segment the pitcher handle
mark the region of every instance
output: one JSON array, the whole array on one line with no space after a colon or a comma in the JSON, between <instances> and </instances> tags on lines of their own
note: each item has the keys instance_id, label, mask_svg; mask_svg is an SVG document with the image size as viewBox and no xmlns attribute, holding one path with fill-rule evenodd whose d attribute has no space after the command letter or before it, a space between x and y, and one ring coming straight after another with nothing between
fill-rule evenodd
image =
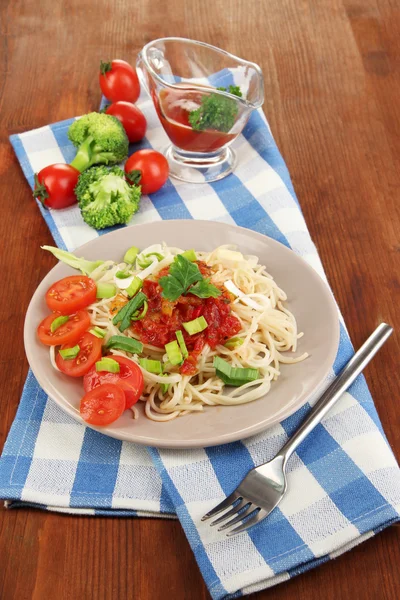
<instances>
[{"instance_id":1,"label":"pitcher handle","mask_svg":"<svg viewBox=\"0 0 400 600\"><path fill-rule=\"evenodd\" d=\"M150 95L150 93L145 72L146 67L144 66L144 62L141 50L137 55L136 66L136 70L141 84L148 94Z\"/></svg>"}]
</instances>

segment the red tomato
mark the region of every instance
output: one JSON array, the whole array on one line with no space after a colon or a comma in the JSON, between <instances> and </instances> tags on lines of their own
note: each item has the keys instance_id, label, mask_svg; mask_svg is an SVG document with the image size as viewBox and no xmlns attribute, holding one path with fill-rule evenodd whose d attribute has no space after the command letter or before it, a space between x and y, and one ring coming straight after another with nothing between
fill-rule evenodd
<instances>
[{"instance_id":1,"label":"red tomato","mask_svg":"<svg viewBox=\"0 0 400 600\"><path fill-rule=\"evenodd\" d=\"M140 84L135 70L126 61L120 60L114 60L110 63L101 61L100 68L99 81L101 89L105 97L112 102L122 101L135 102L139 96L140 92Z\"/></svg>"},{"instance_id":2,"label":"red tomato","mask_svg":"<svg viewBox=\"0 0 400 600\"><path fill-rule=\"evenodd\" d=\"M101 358L102 344L102 340L88 332L87 332L74 343L69 343L62 345L61 350L73 347L78 343L80 350L76 358L67 360L62 358L62 356L58 353L56 357L56 363L58 368L64 373L72 377L79 377L85 375L94 364Z\"/></svg>"},{"instance_id":3,"label":"red tomato","mask_svg":"<svg viewBox=\"0 0 400 600\"><path fill-rule=\"evenodd\" d=\"M134 405L139 399L144 389L144 379L140 368L131 360L127 358L115 355L108 356L116 361L120 364L120 369L119 373L112 373L104 371L97 372L94 365L86 374L83 381L85 393L105 383L113 383L119 387L124 391L126 400L126 407L127 409Z\"/></svg>"},{"instance_id":4,"label":"red tomato","mask_svg":"<svg viewBox=\"0 0 400 600\"><path fill-rule=\"evenodd\" d=\"M74 190L77 184L80 172L69 164L54 164L43 168L40 172L35 174L35 186L33 192L33 196L39 200L45 208L59 209L64 208L76 203L77 199Z\"/></svg>"},{"instance_id":5,"label":"red tomato","mask_svg":"<svg viewBox=\"0 0 400 600\"><path fill-rule=\"evenodd\" d=\"M106 109L106 113L115 116L122 124L128 137L130 143L141 141L146 133L147 122L141 110L131 103L124 101L119 101L112 104Z\"/></svg>"},{"instance_id":6,"label":"red tomato","mask_svg":"<svg viewBox=\"0 0 400 600\"><path fill-rule=\"evenodd\" d=\"M69 316L69 320L58 328L52 333L50 328L51 324L57 317L61 316L61 313L53 313L46 317L40 324L37 330L38 337L43 344L51 346L71 343L73 346L90 325L90 317L86 310L82 310Z\"/></svg>"},{"instance_id":7,"label":"red tomato","mask_svg":"<svg viewBox=\"0 0 400 600\"><path fill-rule=\"evenodd\" d=\"M77 275L64 278L53 284L46 293L45 298L47 305L50 310L59 312L63 315L71 314L95 302L97 290L95 282L87 276L81 275Z\"/></svg>"},{"instance_id":8,"label":"red tomato","mask_svg":"<svg viewBox=\"0 0 400 600\"><path fill-rule=\"evenodd\" d=\"M105 383L88 392L81 400L80 407L80 413L83 419L89 424L99 426L105 426L117 420L122 414L125 409L125 396L123 390L119 387L111 383Z\"/></svg>"},{"instance_id":9,"label":"red tomato","mask_svg":"<svg viewBox=\"0 0 400 600\"><path fill-rule=\"evenodd\" d=\"M143 194L150 194L156 192L164 185L168 178L169 172L169 167L167 159L159 152L149 149L144 149L134 153L130 156L125 164L125 172L129 181L141 185Z\"/></svg>"}]
</instances>

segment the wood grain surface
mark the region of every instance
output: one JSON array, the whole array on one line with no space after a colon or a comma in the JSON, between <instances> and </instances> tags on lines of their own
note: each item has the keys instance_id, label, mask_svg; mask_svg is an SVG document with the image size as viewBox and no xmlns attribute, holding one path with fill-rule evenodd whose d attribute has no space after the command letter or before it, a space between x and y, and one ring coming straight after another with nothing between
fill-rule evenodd
<instances>
[{"instance_id":1,"label":"wood grain surface","mask_svg":"<svg viewBox=\"0 0 400 600\"><path fill-rule=\"evenodd\" d=\"M400 1L394 0L168 0L1 0L0 101L0 232L1 262L0 311L1 315L0 440L1 448L16 412L28 366L23 351L22 332L25 310L37 285L55 262L38 249L40 244L52 244L51 236L37 209L8 140L10 133L20 132L96 109L99 103L98 66L100 59L123 58L134 63L137 51L149 40L173 34L207 41L260 64L265 76L265 112L288 166L309 227L319 251L329 279L356 347L382 319L400 329L400 211L399 207L400 111ZM179 523L159 520L71 517L24 509L12 511L0 510L0 596L1 600L172 599L199 600L210 598ZM396 600L400 592L400 528L394 526L344 556L281 585L252 596L258 599L371 599ZM396 332L365 372L390 444L400 458L399 359L400 336Z\"/></svg>"}]
</instances>

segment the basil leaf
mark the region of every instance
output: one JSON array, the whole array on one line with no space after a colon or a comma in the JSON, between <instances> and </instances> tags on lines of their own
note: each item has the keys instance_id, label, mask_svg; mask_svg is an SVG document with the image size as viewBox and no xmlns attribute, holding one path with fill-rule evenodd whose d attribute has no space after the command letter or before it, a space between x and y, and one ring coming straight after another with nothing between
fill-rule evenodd
<instances>
[{"instance_id":1,"label":"basil leaf","mask_svg":"<svg viewBox=\"0 0 400 600\"><path fill-rule=\"evenodd\" d=\"M221 295L222 292L215 286L211 284L209 278L198 282L189 289L188 292L195 295L200 298L206 298L213 297L215 298Z\"/></svg>"},{"instance_id":2,"label":"basil leaf","mask_svg":"<svg viewBox=\"0 0 400 600\"><path fill-rule=\"evenodd\" d=\"M190 285L198 281L202 281L202 276L198 267L198 265L190 261L182 255L177 255L175 258L173 263L171 264L169 274L177 279L186 290Z\"/></svg>"},{"instance_id":3,"label":"basil leaf","mask_svg":"<svg viewBox=\"0 0 400 600\"><path fill-rule=\"evenodd\" d=\"M163 290L162 295L165 298L171 301L175 301L181 295L186 292L190 285L203 279L197 264L193 263L183 256L178 254L171 265L167 276L160 278L159 283Z\"/></svg>"},{"instance_id":4,"label":"basil leaf","mask_svg":"<svg viewBox=\"0 0 400 600\"><path fill-rule=\"evenodd\" d=\"M169 275L164 277L160 278L159 283L163 289L162 296L171 301L176 301L179 297L185 290L181 283L175 278Z\"/></svg>"}]
</instances>

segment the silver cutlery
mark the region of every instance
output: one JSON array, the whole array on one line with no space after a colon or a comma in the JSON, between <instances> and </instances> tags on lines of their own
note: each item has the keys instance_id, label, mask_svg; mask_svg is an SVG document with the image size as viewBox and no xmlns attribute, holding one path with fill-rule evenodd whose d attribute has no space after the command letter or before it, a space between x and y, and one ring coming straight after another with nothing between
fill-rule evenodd
<instances>
[{"instance_id":1,"label":"silver cutlery","mask_svg":"<svg viewBox=\"0 0 400 600\"><path fill-rule=\"evenodd\" d=\"M393 332L393 328L382 322L350 360L314 406L298 429L273 459L251 470L231 494L202 518L203 522L230 508L227 512L210 523L211 526L221 525L217 531L223 531L241 522L241 524L227 532L228 537L234 535L253 527L267 517L281 501L287 490L286 468L289 458L306 437L320 422L362 371Z\"/></svg>"}]
</instances>

